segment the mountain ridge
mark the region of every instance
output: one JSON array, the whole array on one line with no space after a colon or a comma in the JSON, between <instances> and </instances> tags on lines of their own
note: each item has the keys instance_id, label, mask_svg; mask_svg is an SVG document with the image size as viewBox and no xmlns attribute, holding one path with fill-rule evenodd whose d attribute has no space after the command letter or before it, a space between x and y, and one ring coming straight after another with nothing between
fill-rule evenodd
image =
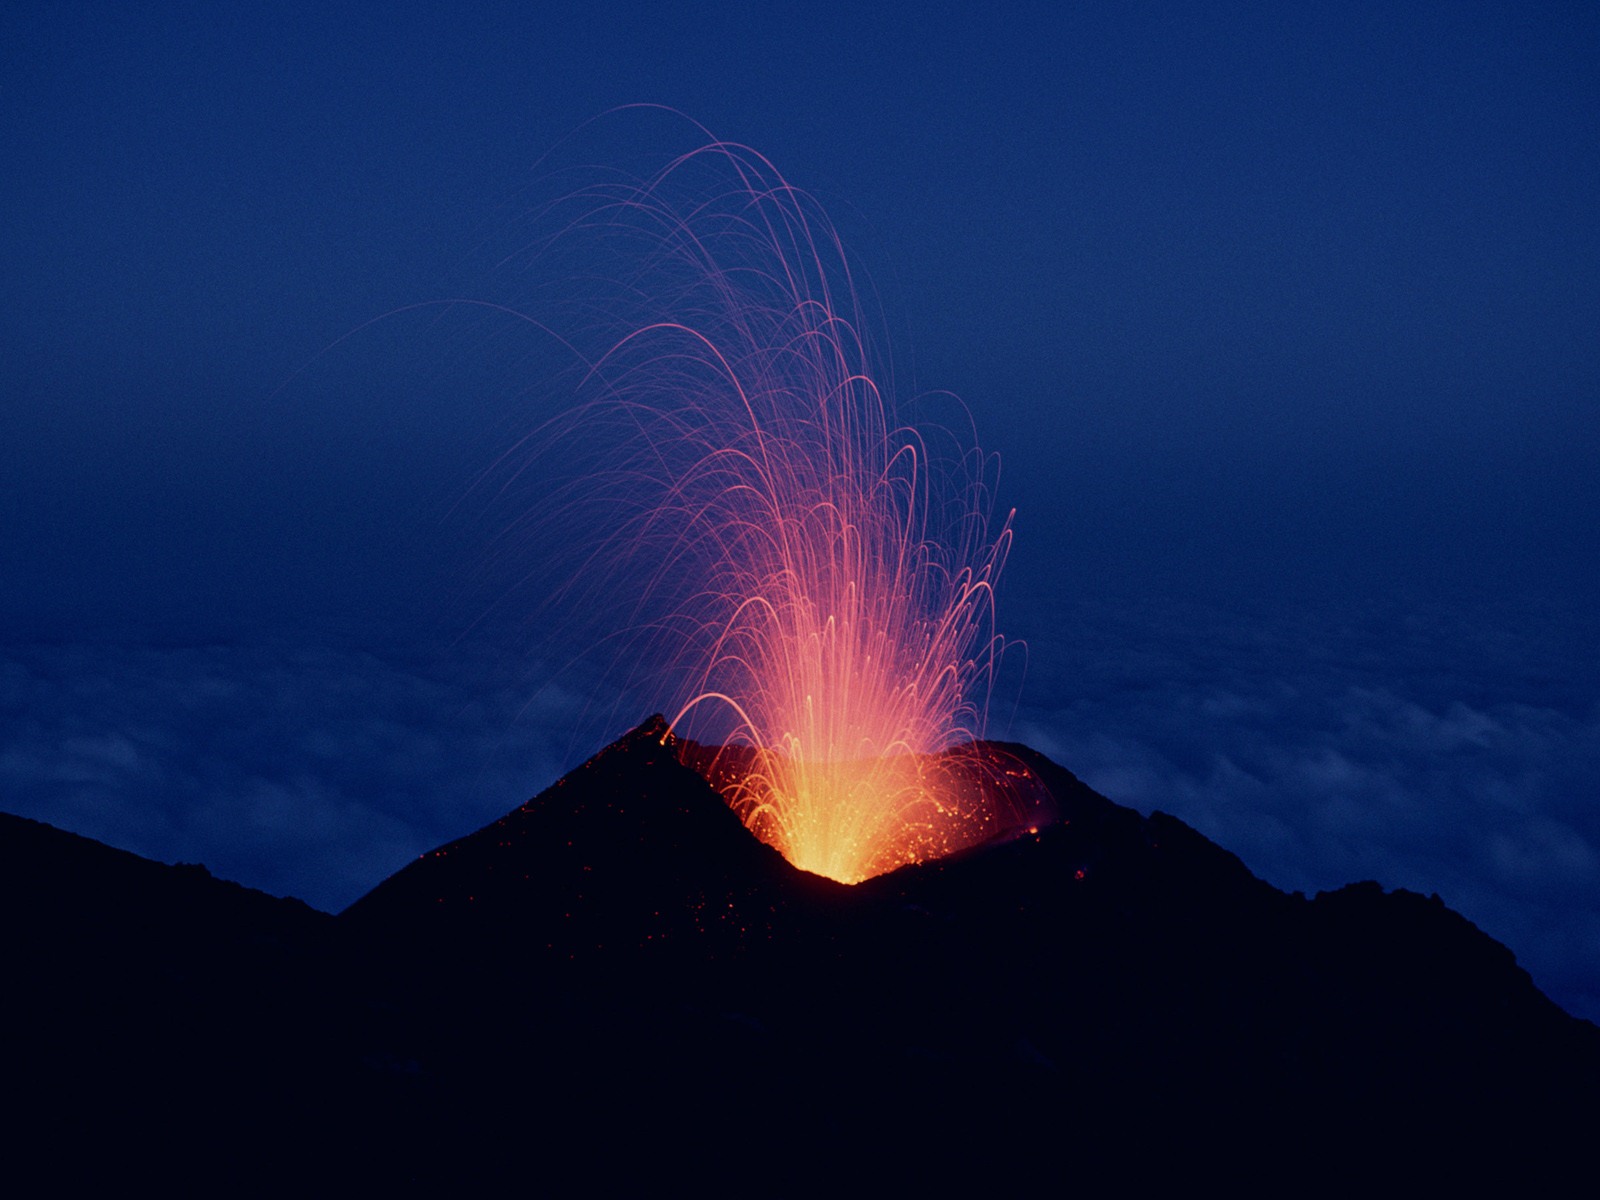
<instances>
[{"instance_id":1,"label":"mountain ridge","mask_svg":"<svg viewBox=\"0 0 1600 1200\"><path fill-rule=\"evenodd\" d=\"M1192 1169L1263 1178L1303 1157L1340 1157L1353 1175L1388 1155L1421 1172L1527 1172L1576 1160L1600 1107L1600 1030L1559 1010L1501 946L1438 900L1363 882L1312 897L1281 892L1177 818L1120 807L1026 746L993 745L1051 791L1058 821L848 886L797 870L749 834L703 777L684 765L658 718L637 728L506 816L418 858L335 917L218 882L193 867L163 867L60 833L6 880L13 971L48 983L4 1021L16 1041L28 1029L24 1090L94 1107L136 1151L174 1146L138 1100L140 1079L178 1086L176 1126L206 1131L208 1169L225 1172L271 1141L289 1174L312 1154L408 1179L466 1169L491 1182L520 1178L516 1147L532 1143L553 1172L584 1162L610 1182L640 1183L654 1171L687 1172L730 1188L812 1146L788 1182L822 1185L857 1164L939 1183L948 1172L1032 1185L1069 1160L1078 1178L1117 1178L1154 1141L1167 1156L1135 1173L1172 1183ZM752 1117L732 1142L708 1134L733 1097ZM98 921L109 951L58 964ZM165 912L163 932L145 918L106 922L105 913ZM22 839L1 838L0 865L23 856ZM626 1130L626 1162L606 1148L614 1130ZM174 908L146 902L164 889L187 897ZM995 1149L1052 1146L1042 1160ZM51 887L83 903L46 902ZM83 1045L83 1028L110 1030Z\"/></svg>"}]
</instances>

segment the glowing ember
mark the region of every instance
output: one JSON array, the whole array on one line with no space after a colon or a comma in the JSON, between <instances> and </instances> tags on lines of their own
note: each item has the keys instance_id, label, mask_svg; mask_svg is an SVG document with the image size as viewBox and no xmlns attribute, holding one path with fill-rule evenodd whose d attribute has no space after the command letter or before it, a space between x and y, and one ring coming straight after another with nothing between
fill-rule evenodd
<instances>
[{"instance_id":1,"label":"glowing ember","mask_svg":"<svg viewBox=\"0 0 1600 1200\"><path fill-rule=\"evenodd\" d=\"M903 424L878 379L848 263L827 217L752 150L715 142L674 160L649 180L591 188L569 197L559 240L601 231L631 265L606 301L627 314L627 328L613 328L580 386L581 405L550 432L570 470L577 446L599 437L606 450L561 493L568 527L577 508L607 524L568 599L580 606L625 588L638 599L629 610L628 672L647 674L676 731L703 745L724 744L695 761L752 831L802 868L851 882L1038 823L1038 797L1023 798L994 751L950 750L982 736L1003 642L994 628L994 586L1012 537L1009 517L990 529L992 462L942 429Z\"/></svg>"}]
</instances>

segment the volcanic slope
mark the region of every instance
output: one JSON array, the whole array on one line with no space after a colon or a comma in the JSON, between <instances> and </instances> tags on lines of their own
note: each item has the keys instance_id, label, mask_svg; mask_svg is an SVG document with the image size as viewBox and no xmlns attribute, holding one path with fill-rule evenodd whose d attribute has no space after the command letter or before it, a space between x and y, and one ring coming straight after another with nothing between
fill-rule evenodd
<instances>
[{"instance_id":1,"label":"volcanic slope","mask_svg":"<svg viewBox=\"0 0 1600 1200\"><path fill-rule=\"evenodd\" d=\"M335 918L212 879L197 867L166 867L13 817L0 824L9 1079L27 1114L2 1135L12 1173L116 1180L128 1171L216 1188L248 1183L630 1186L686 1179L708 1192L1171 1185L1231 1177L1277 1193L1357 1186L1429 1192L1450 1181L1551 1182L1586 1164L1600 1105L1600 1031L1551 1005L1505 950L1437 900L1362 883L1310 899L1277 891L1179 820L1118 807L1045 758L1019 746L974 746L1049 792L1056 823L848 887L799 871L751 836L683 757L704 761L652 720L499 821L418 859Z\"/></svg>"},{"instance_id":2,"label":"volcanic slope","mask_svg":"<svg viewBox=\"0 0 1600 1200\"><path fill-rule=\"evenodd\" d=\"M653 719L499 822L417 860L339 918L385 1000L406 1015L383 1054L416 1063L443 1095L480 1098L538 1078L581 1112L620 1114L654 1161L684 1163L685 1146L703 1147L701 1122L738 1131L690 1167L787 1161L815 1183L860 1162L888 1171L992 1171L1029 1181L1037 1161L1001 1148L1050 1145L1084 1171L1175 1176L1193 1164L1266 1176L1308 1155L1352 1180L1378 1162L1424 1174L1525 1170L1570 1159L1600 1113L1600 1031L1549 1003L1507 951L1437 900L1362 883L1309 900L1256 880L1239 860L1172 817L1120 808L1026 747L986 745L1050 791L1058 821L1005 841L845 887L795 869L747 833ZM556 1121L569 1145L588 1145L590 1128Z\"/></svg>"},{"instance_id":3,"label":"volcanic slope","mask_svg":"<svg viewBox=\"0 0 1600 1200\"><path fill-rule=\"evenodd\" d=\"M167 866L28 819L0 813L0 1048L9 1112L0 1130L0 1175L18 1195L68 1191L138 1178L189 1179L221 1163L259 1160L267 1129L283 1129L282 1115L299 1111L296 1130L310 1132L327 1115L307 1081L327 1079L344 1035L331 1021L326 965L335 919L296 900L278 898L212 877L199 863Z\"/></svg>"}]
</instances>

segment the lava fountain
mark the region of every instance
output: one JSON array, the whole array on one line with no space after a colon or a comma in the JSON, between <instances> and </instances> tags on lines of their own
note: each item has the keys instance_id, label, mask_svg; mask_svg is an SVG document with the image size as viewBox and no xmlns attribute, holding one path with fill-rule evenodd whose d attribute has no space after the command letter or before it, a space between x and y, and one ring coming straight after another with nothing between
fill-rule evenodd
<instances>
[{"instance_id":1,"label":"lava fountain","mask_svg":"<svg viewBox=\"0 0 1600 1200\"><path fill-rule=\"evenodd\" d=\"M653 696L692 759L752 831L799 867L849 883L1007 834L1040 819L1040 799L1008 785L1020 772L982 736L1005 642L995 628L995 586L1012 540L1011 516L995 521L991 500L997 463L943 426L917 426L901 418L877 364L864 305L836 231L815 203L750 148L712 140L642 179L608 179L569 194L544 214L556 231L527 250L540 263L557 247L595 236L604 244L605 285L569 306L590 318L583 336L561 335L568 346L596 345L576 382L578 401L504 459L519 476L539 457L567 469L536 520L583 530L587 556L560 592L569 612L618 614L627 634L607 636L631 685Z\"/></svg>"}]
</instances>

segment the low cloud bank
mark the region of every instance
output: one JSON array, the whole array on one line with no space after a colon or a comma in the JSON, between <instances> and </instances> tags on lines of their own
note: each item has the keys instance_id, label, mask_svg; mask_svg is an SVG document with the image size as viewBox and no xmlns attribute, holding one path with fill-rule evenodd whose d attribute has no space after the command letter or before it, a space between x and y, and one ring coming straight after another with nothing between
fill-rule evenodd
<instances>
[{"instance_id":1,"label":"low cloud bank","mask_svg":"<svg viewBox=\"0 0 1600 1200\"><path fill-rule=\"evenodd\" d=\"M1600 1021L1600 698L1592 667L1600 658L1589 619L1557 605L1355 606L1241 613L1154 602L1113 605L1085 602L1061 605L1042 626L1053 632L1031 640L1031 675L1011 735L1044 751L1119 803L1175 814L1239 855L1257 874L1283 888L1311 893L1361 879L1433 893L1510 947L1544 990L1571 1012Z\"/></svg>"},{"instance_id":2,"label":"low cloud bank","mask_svg":"<svg viewBox=\"0 0 1600 1200\"><path fill-rule=\"evenodd\" d=\"M174 647L78 644L0 649L0 807L164 861L200 861L222 876L336 912L421 852L470 831L526 800L596 748L572 744L571 696L484 653L417 659L348 647L308 648L277 644Z\"/></svg>"}]
</instances>

